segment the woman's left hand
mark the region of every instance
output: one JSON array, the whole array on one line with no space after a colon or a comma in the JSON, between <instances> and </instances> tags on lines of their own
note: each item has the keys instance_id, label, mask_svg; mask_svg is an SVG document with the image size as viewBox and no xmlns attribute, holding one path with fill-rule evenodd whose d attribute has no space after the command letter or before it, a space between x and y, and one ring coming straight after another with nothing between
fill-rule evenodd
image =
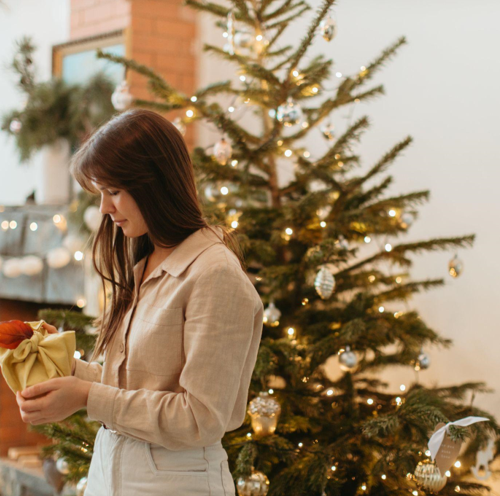
<instances>
[{"instance_id":1,"label":"woman's left hand","mask_svg":"<svg viewBox=\"0 0 500 496\"><path fill-rule=\"evenodd\" d=\"M51 379L29 387L22 391L16 393L16 399L20 409L22 420L33 425L62 421L80 409L86 407L88 395L92 382L82 380L74 376L68 376Z\"/></svg>"}]
</instances>

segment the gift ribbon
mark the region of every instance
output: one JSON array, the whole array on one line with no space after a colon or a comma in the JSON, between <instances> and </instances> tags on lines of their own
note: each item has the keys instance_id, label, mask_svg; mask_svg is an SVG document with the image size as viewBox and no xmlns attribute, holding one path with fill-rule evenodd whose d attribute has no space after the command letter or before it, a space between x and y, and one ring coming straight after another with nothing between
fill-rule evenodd
<instances>
[{"instance_id":1,"label":"gift ribbon","mask_svg":"<svg viewBox=\"0 0 500 496\"><path fill-rule=\"evenodd\" d=\"M428 443L428 446L431 453L431 457L434 462L435 458L443 441L445 435L449 430L449 426L453 425L458 426L464 427L480 422L485 421L489 421L489 418L481 417L470 416L453 422L448 423L436 431L431 437Z\"/></svg>"}]
</instances>

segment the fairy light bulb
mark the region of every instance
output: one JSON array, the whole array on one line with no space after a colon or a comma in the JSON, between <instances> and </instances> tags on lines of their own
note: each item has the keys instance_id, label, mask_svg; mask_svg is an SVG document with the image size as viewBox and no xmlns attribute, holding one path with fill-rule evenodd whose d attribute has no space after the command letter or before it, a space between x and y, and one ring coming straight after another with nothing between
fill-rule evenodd
<instances>
[{"instance_id":1,"label":"fairy light bulb","mask_svg":"<svg viewBox=\"0 0 500 496\"><path fill-rule=\"evenodd\" d=\"M193 110L190 109L186 111L186 116L189 117L193 117L194 113Z\"/></svg>"},{"instance_id":2,"label":"fairy light bulb","mask_svg":"<svg viewBox=\"0 0 500 496\"><path fill-rule=\"evenodd\" d=\"M365 236L364 241L367 245L368 244L371 242L371 237L369 236Z\"/></svg>"},{"instance_id":3,"label":"fairy light bulb","mask_svg":"<svg viewBox=\"0 0 500 496\"><path fill-rule=\"evenodd\" d=\"M367 404L369 405L373 405L374 401L374 400L370 398L368 399L367 400Z\"/></svg>"},{"instance_id":4,"label":"fairy light bulb","mask_svg":"<svg viewBox=\"0 0 500 496\"><path fill-rule=\"evenodd\" d=\"M392 209L389 212L389 216L394 217L396 216L396 211Z\"/></svg>"},{"instance_id":5,"label":"fairy light bulb","mask_svg":"<svg viewBox=\"0 0 500 496\"><path fill-rule=\"evenodd\" d=\"M392 245L388 243L385 245L385 249L387 252L391 252L392 250Z\"/></svg>"},{"instance_id":6,"label":"fairy light bulb","mask_svg":"<svg viewBox=\"0 0 500 496\"><path fill-rule=\"evenodd\" d=\"M401 391L405 391L406 389L406 387L403 383L401 386L400 384L400 389Z\"/></svg>"},{"instance_id":7,"label":"fairy light bulb","mask_svg":"<svg viewBox=\"0 0 500 496\"><path fill-rule=\"evenodd\" d=\"M336 75L337 78L341 78L342 77L342 73L341 72L337 72Z\"/></svg>"},{"instance_id":8,"label":"fairy light bulb","mask_svg":"<svg viewBox=\"0 0 500 496\"><path fill-rule=\"evenodd\" d=\"M244 82L246 81L246 77L243 75L242 75L239 77L240 81Z\"/></svg>"},{"instance_id":9,"label":"fairy light bulb","mask_svg":"<svg viewBox=\"0 0 500 496\"><path fill-rule=\"evenodd\" d=\"M16 229L17 227L17 222L15 221L10 221L9 226L12 229Z\"/></svg>"},{"instance_id":10,"label":"fairy light bulb","mask_svg":"<svg viewBox=\"0 0 500 496\"><path fill-rule=\"evenodd\" d=\"M288 338L291 339L291 340L296 338L296 331L293 327L289 327L287 331Z\"/></svg>"},{"instance_id":11,"label":"fairy light bulb","mask_svg":"<svg viewBox=\"0 0 500 496\"><path fill-rule=\"evenodd\" d=\"M191 99L192 102L196 102L197 101L197 97L196 96L192 96Z\"/></svg>"},{"instance_id":12,"label":"fairy light bulb","mask_svg":"<svg viewBox=\"0 0 500 496\"><path fill-rule=\"evenodd\" d=\"M287 149L284 154L285 154L286 157L290 157L292 155L292 151L289 149Z\"/></svg>"},{"instance_id":13,"label":"fairy light bulb","mask_svg":"<svg viewBox=\"0 0 500 496\"><path fill-rule=\"evenodd\" d=\"M386 309L382 306L380 306L379 309L378 309L380 313L383 313L385 310Z\"/></svg>"},{"instance_id":14,"label":"fairy light bulb","mask_svg":"<svg viewBox=\"0 0 500 496\"><path fill-rule=\"evenodd\" d=\"M74 257L76 261L80 261L83 260L84 255L83 252L79 251L77 251L74 253Z\"/></svg>"},{"instance_id":15,"label":"fairy light bulb","mask_svg":"<svg viewBox=\"0 0 500 496\"><path fill-rule=\"evenodd\" d=\"M220 188L220 191L222 195L227 195L229 193L229 189L225 186L224 186Z\"/></svg>"},{"instance_id":16,"label":"fairy light bulb","mask_svg":"<svg viewBox=\"0 0 500 496\"><path fill-rule=\"evenodd\" d=\"M9 221L6 220L1 223L1 226L3 230L8 230L9 226Z\"/></svg>"},{"instance_id":17,"label":"fairy light bulb","mask_svg":"<svg viewBox=\"0 0 500 496\"><path fill-rule=\"evenodd\" d=\"M289 228L286 228L285 231L287 235L292 235L293 233L293 229Z\"/></svg>"},{"instance_id":18,"label":"fairy light bulb","mask_svg":"<svg viewBox=\"0 0 500 496\"><path fill-rule=\"evenodd\" d=\"M32 231L36 231L38 228L38 224L36 222L32 222L30 225L30 230Z\"/></svg>"},{"instance_id":19,"label":"fairy light bulb","mask_svg":"<svg viewBox=\"0 0 500 496\"><path fill-rule=\"evenodd\" d=\"M310 152L308 151L304 151L303 155L305 158L309 158L310 156Z\"/></svg>"}]
</instances>

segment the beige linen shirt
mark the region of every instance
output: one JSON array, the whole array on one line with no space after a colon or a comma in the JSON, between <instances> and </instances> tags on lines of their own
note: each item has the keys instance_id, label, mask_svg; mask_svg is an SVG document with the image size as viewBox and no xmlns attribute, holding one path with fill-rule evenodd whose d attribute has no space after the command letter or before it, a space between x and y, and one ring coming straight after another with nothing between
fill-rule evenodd
<instances>
[{"instance_id":1,"label":"beige linen shirt","mask_svg":"<svg viewBox=\"0 0 500 496\"><path fill-rule=\"evenodd\" d=\"M172 251L140 286L146 263L146 256L134 266L135 289L133 302L105 354L103 365L74 358L72 375L92 383L88 396L87 411L89 419L99 421L109 428L127 436L161 445L170 450L180 450L210 445L221 439L225 433L241 426L245 418L249 387L263 330L263 304L256 289L240 265L236 255L222 243L222 230L215 228L220 237L207 228L202 228L190 235Z\"/></svg>"}]
</instances>

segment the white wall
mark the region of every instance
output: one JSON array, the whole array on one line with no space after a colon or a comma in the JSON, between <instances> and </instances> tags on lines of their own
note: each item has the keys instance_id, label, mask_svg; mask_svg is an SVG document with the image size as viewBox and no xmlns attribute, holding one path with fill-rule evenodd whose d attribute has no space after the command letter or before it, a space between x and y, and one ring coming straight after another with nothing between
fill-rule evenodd
<instances>
[{"instance_id":1,"label":"white wall","mask_svg":"<svg viewBox=\"0 0 500 496\"><path fill-rule=\"evenodd\" d=\"M458 253L465 263L465 272L455 281L447 273L447 264L453 253L426 254L416 257L412 273L414 279L445 278L448 286L414 297L409 306L417 308L428 325L455 342L450 350L431 349L432 367L419 376L424 383L445 385L467 381L485 381L496 390L496 394L479 396L475 403L500 416L500 375L498 371L500 276L500 259L497 254L500 240L497 218L500 205L497 147L499 98L497 89L500 71L498 62L500 4L493 0L472 3L467 0L412 1L408 0L338 0L335 10L339 29L338 37L329 43L318 36L308 56L322 52L335 60L334 72L356 73L402 34L410 41L375 79L374 84L384 83L387 95L369 103L360 103L354 111L353 120L367 113L373 126L364 136L358 150L365 169L409 133L416 140L390 170L396 179L390 194L431 189L431 202L421 209L421 216L403 241L477 233L477 241L473 250L462 250ZM204 54L200 59L200 85L231 77L235 67ZM205 15L199 17L203 40L223 46L221 31L213 26L212 17ZM413 380L415 372L409 368L384 373L393 390ZM282 45L300 42L311 16L305 17L289 28ZM331 117L340 134L345 128L348 110L344 108ZM318 130L314 131L309 142L311 153L326 145ZM217 135L203 126L200 130L203 145L211 144ZM320 1L311 2L315 12ZM336 81L327 86L333 89Z\"/></svg>"},{"instance_id":2,"label":"white wall","mask_svg":"<svg viewBox=\"0 0 500 496\"><path fill-rule=\"evenodd\" d=\"M34 55L34 61L38 69L37 74L40 81L50 77L51 73L52 46L67 41L69 37L70 22L69 17L69 0L5 0L0 7L0 114L4 114L15 108L19 108L22 98L22 93L16 89L16 77L14 73L6 70L12 59L15 48L15 42L23 36L31 36L37 49ZM29 163L20 165L14 141L6 132L0 132L0 205L14 205L23 204L26 197L35 189L37 178L36 157Z\"/></svg>"}]
</instances>

